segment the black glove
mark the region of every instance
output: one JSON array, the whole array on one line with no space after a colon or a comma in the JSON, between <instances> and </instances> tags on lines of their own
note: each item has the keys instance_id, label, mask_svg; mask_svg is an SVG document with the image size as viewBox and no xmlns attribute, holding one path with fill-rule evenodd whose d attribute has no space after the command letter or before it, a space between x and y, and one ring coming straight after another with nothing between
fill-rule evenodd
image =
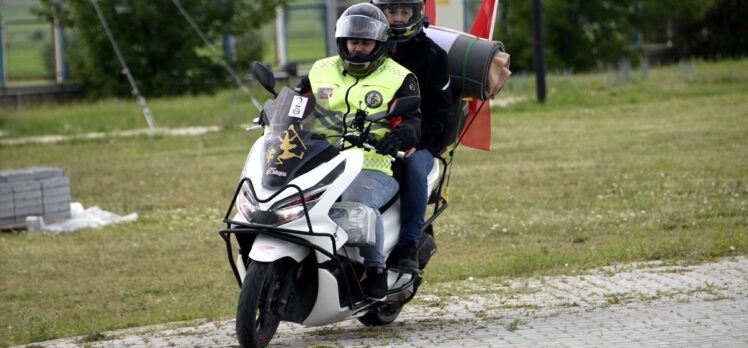
<instances>
[{"instance_id":1,"label":"black glove","mask_svg":"<svg viewBox=\"0 0 748 348\"><path fill-rule=\"evenodd\" d=\"M376 148L376 152L384 155L388 155L395 156L397 152L400 148L402 144L402 140L394 133L389 133L384 136L384 138L377 143Z\"/></svg>"}]
</instances>

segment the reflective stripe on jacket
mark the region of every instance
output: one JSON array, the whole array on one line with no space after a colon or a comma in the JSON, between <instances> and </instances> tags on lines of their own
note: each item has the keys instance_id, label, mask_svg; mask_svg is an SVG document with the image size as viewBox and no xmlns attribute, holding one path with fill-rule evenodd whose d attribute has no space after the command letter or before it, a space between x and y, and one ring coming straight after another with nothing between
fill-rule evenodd
<instances>
[{"instance_id":1,"label":"reflective stripe on jacket","mask_svg":"<svg viewBox=\"0 0 748 348\"><path fill-rule=\"evenodd\" d=\"M389 105L406 77L410 72L389 58L377 69L366 77L359 79L343 73L343 66L339 55L319 60L315 63L309 72L309 81L317 103L315 112L317 119L316 126L321 133L328 135L341 135L346 131L342 121L350 128L358 109L363 109L368 113L369 117L386 113ZM378 170L392 176L391 163L387 157L372 151L364 151L364 169ZM371 126L370 134L377 140L381 140L389 129L389 120L382 119ZM339 139L331 138L331 142L335 143Z\"/></svg>"}]
</instances>

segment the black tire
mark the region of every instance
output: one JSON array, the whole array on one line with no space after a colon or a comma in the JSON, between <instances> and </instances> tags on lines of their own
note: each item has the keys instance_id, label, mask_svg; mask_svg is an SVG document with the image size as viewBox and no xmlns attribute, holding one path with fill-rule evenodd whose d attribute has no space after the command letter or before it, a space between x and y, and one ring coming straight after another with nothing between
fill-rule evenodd
<instances>
[{"instance_id":1,"label":"black tire","mask_svg":"<svg viewBox=\"0 0 748 348\"><path fill-rule=\"evenodd\" d=\"M358 318L361 323L366 326L382 326L387 325L395 321L401 311L403 304L391 304L373 310Z\"/></svg>"},{"instance_id":2,"label":"black tire","mask_svg":"<svg viewBox=\"0 0 748 348\"><path fill-rule=\"evenodd\" d=\"M286 269L278 261L271 263L258 262L252 261L242 285L237 311L236 330L240 346L247 348L257 348L266 347L274 335L280 323L280 316L272 309L278 302L278 298L280 282Z\"/></svg>"}]
</instances>

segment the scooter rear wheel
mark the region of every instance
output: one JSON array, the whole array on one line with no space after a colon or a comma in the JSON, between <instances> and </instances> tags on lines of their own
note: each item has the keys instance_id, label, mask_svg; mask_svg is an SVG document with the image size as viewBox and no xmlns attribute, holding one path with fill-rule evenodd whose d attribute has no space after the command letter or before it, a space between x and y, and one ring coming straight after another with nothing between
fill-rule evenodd
<instances>
[{"instance_id":1,"label":"scooter rear wheel","mask_svg":"<svg viewBox=\"0 0 748 348\"><path fill-rule=\"evenodd\" d=\"M403 304L391 304L386 306L375 309L360 317L358 319L363 325L368 326L382 326L387 325L395 321L401 311Z\"/></svg>"},{"instance_id":2,"label":"scooter rear wheel","mask_svg":"<svg viewBox=\"0 0 748 348\"><path fill-rule=\"evenodd\" d=\"M279 285L284 273L284 267L277 263L265 263L252 261L242 285L237 311L236 330L240 346L247 348L257 348L266 347L274 335L280 323L280 316L273 310L273 306L278 303Z\"/></svg>"}]
</instances>

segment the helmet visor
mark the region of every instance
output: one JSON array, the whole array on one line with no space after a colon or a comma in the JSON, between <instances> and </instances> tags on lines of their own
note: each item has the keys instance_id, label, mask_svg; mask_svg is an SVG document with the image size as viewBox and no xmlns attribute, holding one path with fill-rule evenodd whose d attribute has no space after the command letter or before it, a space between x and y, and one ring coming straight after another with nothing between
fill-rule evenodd
<instances>
[{"instance_id":1,"label":"helmet visor","mask_svg":"<svg viewBox=\"0 0 748 348\"><path fill-rule=\"evenodd\" d=\"M388 37L388 26L387 24L367 16L359 15L349 15L351 16L342 17L337 21L335 35L336 38L353 38L371 40L382 42L386 41Z\"/></svg>"}]
</instances>

